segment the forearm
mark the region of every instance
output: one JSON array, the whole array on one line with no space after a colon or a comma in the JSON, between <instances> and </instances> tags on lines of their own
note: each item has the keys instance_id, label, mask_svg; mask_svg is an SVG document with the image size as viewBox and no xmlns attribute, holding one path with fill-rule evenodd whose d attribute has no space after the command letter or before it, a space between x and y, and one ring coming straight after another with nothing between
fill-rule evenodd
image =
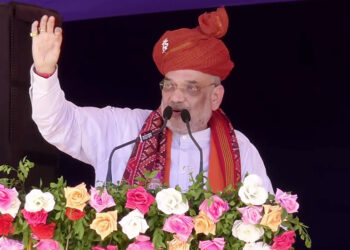
<instances>
[{"instance_id":1,"label":"forearm","mask_svg":"<svg viewBox=\"0 0 350 250\"><path fill-rule=\"evenodd\" d=\"M34 73L32 67L31 72L31 81L30 94L32 106L32 117L37 125L40 132L47 141L66 153L85 162L89 161L82 152L81 147L81 131L78 120L75 114L77 111L77 107L73 103L69 102L65 99L64 92L61 90L57 76L57 71L50 77L46 79Z\"/></svg>"}]
</instances>

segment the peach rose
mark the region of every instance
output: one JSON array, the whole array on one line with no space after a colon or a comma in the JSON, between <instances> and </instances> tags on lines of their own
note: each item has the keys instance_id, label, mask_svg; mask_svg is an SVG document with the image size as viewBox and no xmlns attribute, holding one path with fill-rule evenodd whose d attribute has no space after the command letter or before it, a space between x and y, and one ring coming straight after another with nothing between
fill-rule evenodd
<instances>
[{"instance_id":1,"label":"peach rose","mask_svg":"<svg viewBox=\"0 0 350 250\"><path fill-rule=\"evenodd\" d=\"M90 228L95 230L97 234L99 234L103 240L110 234L114 231L117 231L117 226L118 212L116 209L115 211L111 211L102 213L96 213L96 217L92 222L90 226Z\"/></svg>"},{"instance_id":2,"label":"peach rose","mask_svg":"<svg viewBox=\"0 0 350 250\"><path fill-rule=\"evenodd\" d=\"M210 219L204 211L201 211L198 216L194 217L193 222L194 220L194 226L196 233L196 234L203 233L206 235L210 234L215 235L216 227L216 226L213 220Z\"/></svg>"},{"instance_id":3,"label":"peach rose","mask_svg":"<svg viewBox=\"0 0 350 250\"><path fill-rule=\"evenodd\" d=\"M277 205L273 206L269 205L263 205L264 209L264 214L260 224L268 227L274 232L276 232L282 221L281 220L282 209L281 207Z\"/></svg>"},{"instance_id":4,"label":"peach rose","mask_svg":"<svg viewBox=\"0 0 350 250\"><path fill-rule=\"evenodd\" d=\"M174 234L174 239L170 241L167 241L168 247L169 250L189 250L190 248L190 244L186 242L181 240L175 235Z\"/></svg>"},{"instance_id":5,"label":"peach rose","mask_svg":"<svg viewBox=\"0 0 350 250\"><path fill-rule=\"evenodd\" d=\"M86 188L86 187L85 183L82 183L75 187L68 187L64 188L65 196L66 200L66 207L74 208L80 210L82 212L86 204L86 202L90 200L90 196Z\"/></svg>"}]
</instances>

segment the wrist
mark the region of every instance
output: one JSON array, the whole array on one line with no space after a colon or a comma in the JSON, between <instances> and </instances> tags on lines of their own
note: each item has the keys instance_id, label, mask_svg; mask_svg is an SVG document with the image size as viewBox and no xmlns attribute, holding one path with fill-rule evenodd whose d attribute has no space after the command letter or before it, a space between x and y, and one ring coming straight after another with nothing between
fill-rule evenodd
<instances>
[{"instance_id":1,"label":"wrist","mask_svg":"<svg viewBox=\"0 0 350 250\"><path fill-rule=\"evenodd\" d=\"M38 75L44 78L48 78L52 76L54 73L56 69L52 70L44 70L42 69L38 70L34 65L34 72Z\"/></svg>"},{"instance_id":2,"label":"wrist","mask_svg":"<svg viewBox=\"0 0 350 250\"><path fill-rule=\"evenodd\" d=\"M55 65L54 67L39 67L41 66L34 65L35 72L39 75L50 75L54 74L55 71L56 69Z\"/></svg>"}]
</instances>

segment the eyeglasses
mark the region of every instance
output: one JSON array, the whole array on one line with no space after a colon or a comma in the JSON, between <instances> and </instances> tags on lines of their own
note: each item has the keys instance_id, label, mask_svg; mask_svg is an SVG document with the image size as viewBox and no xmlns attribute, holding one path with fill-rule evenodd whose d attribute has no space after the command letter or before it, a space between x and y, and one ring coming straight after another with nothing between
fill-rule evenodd
<instances>
[{"instance_id":1,"label":"eyeglasses","mask_svg":"<svg viewBox=\"0 0 350 250\"><path fill-rule=\"evenodd\" d=\"M184 94L186 94L190 96L196 96L200 94L201 90L207 87L211 86L215 86L215 87L219 85L219 83L212 83L208 85L203 86L199 86L198 84L191 83L187 83L182 87L178 87L178 85L170 80L168 79L163 79L160 83L160 89L166 93L170 93L174 92L177 88L182 90Z\"/></svg>"}]
</instances>

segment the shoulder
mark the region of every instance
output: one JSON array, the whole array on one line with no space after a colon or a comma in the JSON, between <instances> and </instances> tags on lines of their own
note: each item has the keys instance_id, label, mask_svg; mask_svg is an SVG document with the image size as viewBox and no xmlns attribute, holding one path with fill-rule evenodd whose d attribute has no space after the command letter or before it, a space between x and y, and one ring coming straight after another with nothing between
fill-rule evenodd
<instances>
[{"instance_id":1,"label":"shoulder","mask_svg":"<svg viewBox=\"0 0 350 250\"><path fill-rule=\"evenodd\" d=\"M134 125L136 130L140 129L143 124L152 111L153 110L143 109L120 108L112 107L109 106L104 108L105 109L111 114L116 125L120 127L130 127L128 126L134 127Z\"/></svg>"},{"instance_id":2,"label":"shoulder","mask_svg":"<svg viewBox=\"0 0 350 250\"><path fill-rule=\"evenodd\" d=\"M260 159L260 155L258 151L248 138L248 137L241 132L237 130L234 130L237 140L239 146L239 150L241 155L241 160L246 161L244 160L250 159L248 160L256 159Z\"/></svg>"},{"instance_id":3,"label":"shoulder","mask_svg":"<svg viewBox=\"0 0 350 250\"><path fill-rule=\"evenodd\" d=\"M136 109L126 108L121 108L108 106L104 108L107 109L115 115L118 116L122 116L126 118L130 118L141 119L145 120L149 115L152 111L153 110L134 108Z\"/></svg>"},{"instance_id":4,"label":"shoulder","mask_svg":"<svg viewBox=\"0 0 350 250\"><path fill-rule=\"evenodd\" d=\"M240 131L235 129L234 131L239 145L241 147L248 146L252 145L249 139Z\"/></svg>"}]
</instances>

